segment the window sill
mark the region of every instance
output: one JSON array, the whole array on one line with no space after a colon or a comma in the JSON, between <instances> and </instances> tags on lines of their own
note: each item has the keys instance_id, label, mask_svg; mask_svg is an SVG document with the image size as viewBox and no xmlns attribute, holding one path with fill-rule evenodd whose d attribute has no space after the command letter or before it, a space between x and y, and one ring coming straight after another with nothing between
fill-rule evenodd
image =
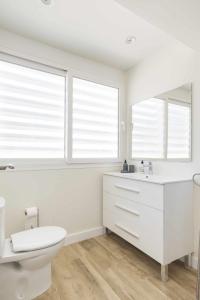
<instances>
[{"instance_id":1,"label":"window sill","mask_svg":"<svg viewBox=\"0 0 200 300\"><path fill-rule=\"evenodd\" d=\"M183 159L179 158L180 159L172 158L167 158L169 159L161 158L131 158L130 160L134 162L135 161L142 161L140 160L147 161L162 162L170 162L168 163L172 162L175 163L184 162L182 163L192 162L192 158L181 158Z\"/></svg>"},{"instance_id":2,"label":"window sill","mask_svg":"<svg viewBox=\"0 0 200 300\"><path fill-rule=\"evenodd\" d=\"M11 169L3 170L0 171L0 174L6 173L10 172L9 173L21 171L34 171L57 170L78 169L83 169L98 168L115 167L119 167L122 165L122 161L102 161L80 162L71 162L60 160L51 160L41 161L37 160L37 162L33 160L18 160L0 161L0 165L11 164L15 166L15 169Z\"/></svg>"}]
</instances>

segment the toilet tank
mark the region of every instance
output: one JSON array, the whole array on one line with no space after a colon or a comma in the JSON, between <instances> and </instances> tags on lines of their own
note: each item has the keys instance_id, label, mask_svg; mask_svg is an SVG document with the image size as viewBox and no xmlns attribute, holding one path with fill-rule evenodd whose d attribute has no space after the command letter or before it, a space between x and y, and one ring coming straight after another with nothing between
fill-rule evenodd
<instances>
[{"instance_id":1,"label":"toilet tank","mask_svg":"<svg viewBox=\"0 0 200 300\"><path fill-rule=\"evenodd\" d=\"M0 198L0 258L3 254L5 241L5 199L1 197Z\"/></svg>"}]
</instances>

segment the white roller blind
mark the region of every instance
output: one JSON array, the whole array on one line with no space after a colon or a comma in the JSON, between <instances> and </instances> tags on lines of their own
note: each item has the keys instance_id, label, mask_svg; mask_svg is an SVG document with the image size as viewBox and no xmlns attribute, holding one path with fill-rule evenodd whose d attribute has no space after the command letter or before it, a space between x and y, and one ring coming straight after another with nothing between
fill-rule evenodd
<instances>
[{"instance_id":1,"label":"white roller blind","mask_svg":"<svg viewBox=\"0 0 200 300\"><path fill-rule=\"evenodd\" d=\"M167 157L172 159L174 158L181 159L185 159L190 158L191 144L191 106L190 104L186 104L170 103L169 101L168 106L168 144Z\"/></svg>"},{"instance_id":2,"label":"white roller blind","mask_svg":"<svg viewBox=\"0 0 200 300\"><path fill-rule=\"evenodd\" d=\"M118 158L118 89L98 84L88 81L76 78L73 78L73 111L72 120L73 118L72 127L72 158L77 159L87 159Z\"/></svg>"},{"instance_id":3,"label":"white roller blind","mask_svg":"<svg viewBox=\"0 0 200 300\"><path fill-rule=\"evenodd\" d=\"M132 132L132 158L157 158L159 159L164 158L164 115L165 105L164 101L156 98L152 98L138 103L132 106L132 121L133 125Z\"/></svg>"},{"instance_id":4,"label":"white roller blind","mask_svg":"<svg viewBox=\"0 0 200 300\"><path fill-rule=\"evenodd\" d=\"M0 158L64 158L64 118L65 96L65 76L62 76L34 69L3 61L0 61Z\"/></svg>"}]
</instances>

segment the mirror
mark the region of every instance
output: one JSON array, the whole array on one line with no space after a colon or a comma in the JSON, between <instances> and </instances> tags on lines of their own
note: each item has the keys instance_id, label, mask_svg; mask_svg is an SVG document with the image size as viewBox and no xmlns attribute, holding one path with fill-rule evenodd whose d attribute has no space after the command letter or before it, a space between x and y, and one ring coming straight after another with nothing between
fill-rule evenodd
<instances>
[{"instance_id":1,"label":"mirror","mask_svg":"<svg viewBox=\"0 0 200 300\"><path fill-rule=\"evenodd\" d=\"M132 133L131 137L132 139L131 148L132 159L156 159L179 160L191 160L191 123L192 101L192 83L187 83L175 89L146 100L137 103L132 106Z\"/></svg>"}]
</instances>

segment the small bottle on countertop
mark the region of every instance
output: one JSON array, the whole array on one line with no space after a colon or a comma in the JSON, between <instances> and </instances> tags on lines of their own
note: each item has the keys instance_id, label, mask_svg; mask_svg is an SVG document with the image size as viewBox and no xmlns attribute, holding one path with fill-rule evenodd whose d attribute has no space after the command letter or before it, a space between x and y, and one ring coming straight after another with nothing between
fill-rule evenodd
<instances>
[{"instance_id":1,"label":"small bottle on countertop","mask_svg":"<svg viewBox=\"0 0 200 300\"><path fill-rule=\"evenodd\" d=\"M128 173L128 164L126 160L125 160L123 164L123 168L121 172L124 173Z\"/></svg>"},{"instance_id":2,"label":"small bottle on countertop","mask_svg":"<svg viewBox=\"0 0 200 300\"><path fill-rule=\"evenodd\" d=\"M140 173L144 173L144 161L142 160L139 165L139 171Z\"/></svg>"},{"instance_id":3,"label":"small bottle on countertop","mask_svg":"<svg viewBox=\"0 0 200 300\"><path fill-rule=\"evenodd\" d=\"M135 171L135 165L129 165L129 173L134 173Z\"/></svg>"}]
</instances>

